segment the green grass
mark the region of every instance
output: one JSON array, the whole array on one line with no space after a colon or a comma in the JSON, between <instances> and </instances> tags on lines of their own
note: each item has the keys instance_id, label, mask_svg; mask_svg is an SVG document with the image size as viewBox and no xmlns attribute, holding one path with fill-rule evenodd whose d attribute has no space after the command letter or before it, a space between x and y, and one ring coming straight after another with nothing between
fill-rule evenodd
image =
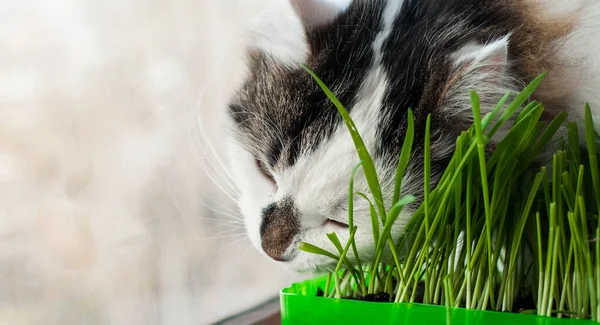
<instances>
[{"instance_id":1,"label":"green grass","mask_svg":"<svg viewBox=\"0 0 600 325\"><path fill-rule=\"evenodd\" d=\"M586 106L585 127L587 148L579 148L578 126L566 122L566 114L559 114L549 124L540 121L543 105L534 101L525 104L545 76L538 77L508 104L508 93L489 114L481 117L479 97L475 91L471 93L474 124L457 138L455 152L436 187L430 188L430 117L428 117L424 140L424 200L411 218L403 235L398 238L391 238L390 229L404 208L416 200L410 195L401 196L402 181L414 143L414 121L410 109L407 115L408 123L402 151L399 157L392 202L384 202L374 163L346 109L320 79L305 66L341 114L354 141L361 162L351 173L349 192L349 222L350 240L344 245L334 233L327 235L338 251L333 253L306 243L301 244L300 249L335 259L338 263L324 291L326 297L345 298L360 298L369 294L387 292L393 302L415 302L419 283L424 287L423 303L483 310L511 311L521 307L518 298L531 297L536 307L522 312L547 316L568 317L600 321L600 304L597 297L600 284L600 229L599 223L600 187L596 142L599 136L594 132L590 109ZM354 225L353 206L356 199L369 201L376 258L370 263L361 261L353 239L358 227ZM561 143L552 158L551 168L536 167L535 158L544 151L551 140ZM485 155L486 146L497 131L511 123L509 133L499 142L491 155ZM355 193L353 184L356 173L362 167L371 193ZM566 139L557 136L557 130L566 125L568 131ZM384 259L385 249L391 250L392 259ZM346 256L350 250L355 258L354 264Z\"/></svg>"}]
</instances>

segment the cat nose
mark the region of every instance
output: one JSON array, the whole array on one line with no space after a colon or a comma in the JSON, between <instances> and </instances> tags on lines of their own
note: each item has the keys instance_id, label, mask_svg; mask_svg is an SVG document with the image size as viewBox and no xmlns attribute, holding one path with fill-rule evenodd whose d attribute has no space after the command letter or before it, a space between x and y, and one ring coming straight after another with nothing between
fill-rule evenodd
<instances>
[{"instance_id":1,"label":"cat nose","mask_svg":"<svg viewBox=\"0 0 600 325\"><path fill-rule=\"evenodd\" d=\"M261 245L264 252L275 261L283 262L287 260L285 253L292 242L295 235L299 233L300 225L299 217L292 199L286 198L270 205L263 210L263 217L260 229L261 241Z\"/></svg>"},{"instance_id":2,"label":"cat nose","mask_svg":"<svg viewBox=\"0 0 600 325\"><path fill-rule=\"evenodd\" d=\"M268 256L277 262L284 262L288 260L284 258L284 257L276 255L271 252L270 253L267 249L266 251L263 244L263 249L267 255Z\"/></svg>"}]
</instances>

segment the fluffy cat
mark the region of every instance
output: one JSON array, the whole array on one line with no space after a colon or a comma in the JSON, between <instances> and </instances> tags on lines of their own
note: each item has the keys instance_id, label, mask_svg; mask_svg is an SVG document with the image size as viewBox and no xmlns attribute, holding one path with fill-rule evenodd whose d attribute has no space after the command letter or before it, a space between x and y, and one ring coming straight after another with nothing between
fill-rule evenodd
<instances>
[{"instance_id":1,"label":"fluffy cat","mask_svg":"<svg viewBox=\"0 0 600 325\"><path fill-rule=\"evenodd\" d=\"M350 112L378 169L384 197L390 199L393 192L393 177L406 126L407 108L414 109L416 136L414 150L402 187L404 194L422 195L422 153L423 133L427 113L432 115L432 172L434 180L442 173L452 153L455 137L472 123L469 90L474 89L481 94L483 114L508 91L518 91L541 72L548 72L547 79L534 97L546 104L547 119L557 112L569 110L572 120L580 119L586 100L597 110L600 105L600 47L593 40L600 40L600 4L596 1L571 1L567 4L528 0L356 0L346 4L312 0L295 0L288 3L279 1L253 20L251 26L251 44L248 56L249 76L230 104L231 139L230 154L233 174L240 193L239 204L250 239L259 250L297 272L324 271L332 266L333 260L297 250L298 242L306 241L335 252L325 233L336 232L342 241L347 240L347 187L351 170L359 161L349 134L339 115L320 88L298 64L305 63L323 79ZM371 228L367 202L356 199L355 216L358 231L355 238L361 258L368 258L373 249ZM408 208L398 220L392 231L393 236L400 235L412 212ZM354 190L368 193L367 181L358 174Z\"/></svg>"}]
</instances>

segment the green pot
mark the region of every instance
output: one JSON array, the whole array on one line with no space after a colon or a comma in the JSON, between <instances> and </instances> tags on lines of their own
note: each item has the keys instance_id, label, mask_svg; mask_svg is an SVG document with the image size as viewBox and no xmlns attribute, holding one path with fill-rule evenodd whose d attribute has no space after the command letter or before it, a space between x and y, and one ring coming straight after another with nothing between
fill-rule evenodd
<instances>
[{"instance_id":1,"label":"green pot","mask_svg":"<svg viewBox=\"0 0 600 325\"><path fill-rule=\"evenodd\" d=\"M316 297L317 288L325 286L326 277L322 277L294 284L282 290L280 295L281 307L281 325L302 324L312 325L327 324L386 324L445 325L449 324L456 325L464 324L473 325L584 325L598 325L594 322L568 319L562 319L510 313L470 310L459 308L453 308L449 309L441 306L401 303L383 303Z\"/></svg>"}]
</instances>

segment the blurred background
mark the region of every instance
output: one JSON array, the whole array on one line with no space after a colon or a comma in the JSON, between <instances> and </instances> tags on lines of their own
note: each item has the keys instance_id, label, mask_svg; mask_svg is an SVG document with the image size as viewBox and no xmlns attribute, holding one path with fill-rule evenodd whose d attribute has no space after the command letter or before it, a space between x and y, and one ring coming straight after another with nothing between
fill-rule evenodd
<instances>
[{"instance_id":1,"label":"blurred background","mask_svg":"<svg viewBox=\"0 0 600 325\"><path fill-rule=\"evenodd\" d=\"M252 7L223 10L219 0L53 0L4 0L0 2L0 324L20 325L25 324L145 324L207 324L273 297L280 289L298 278L258 254L246 238L235 206L217 184L223 185L214 166L221 166L224 128L220 121L227 99L244 74L242 43L244 36L239 23Z\"/></svg>"}]
</instances>

